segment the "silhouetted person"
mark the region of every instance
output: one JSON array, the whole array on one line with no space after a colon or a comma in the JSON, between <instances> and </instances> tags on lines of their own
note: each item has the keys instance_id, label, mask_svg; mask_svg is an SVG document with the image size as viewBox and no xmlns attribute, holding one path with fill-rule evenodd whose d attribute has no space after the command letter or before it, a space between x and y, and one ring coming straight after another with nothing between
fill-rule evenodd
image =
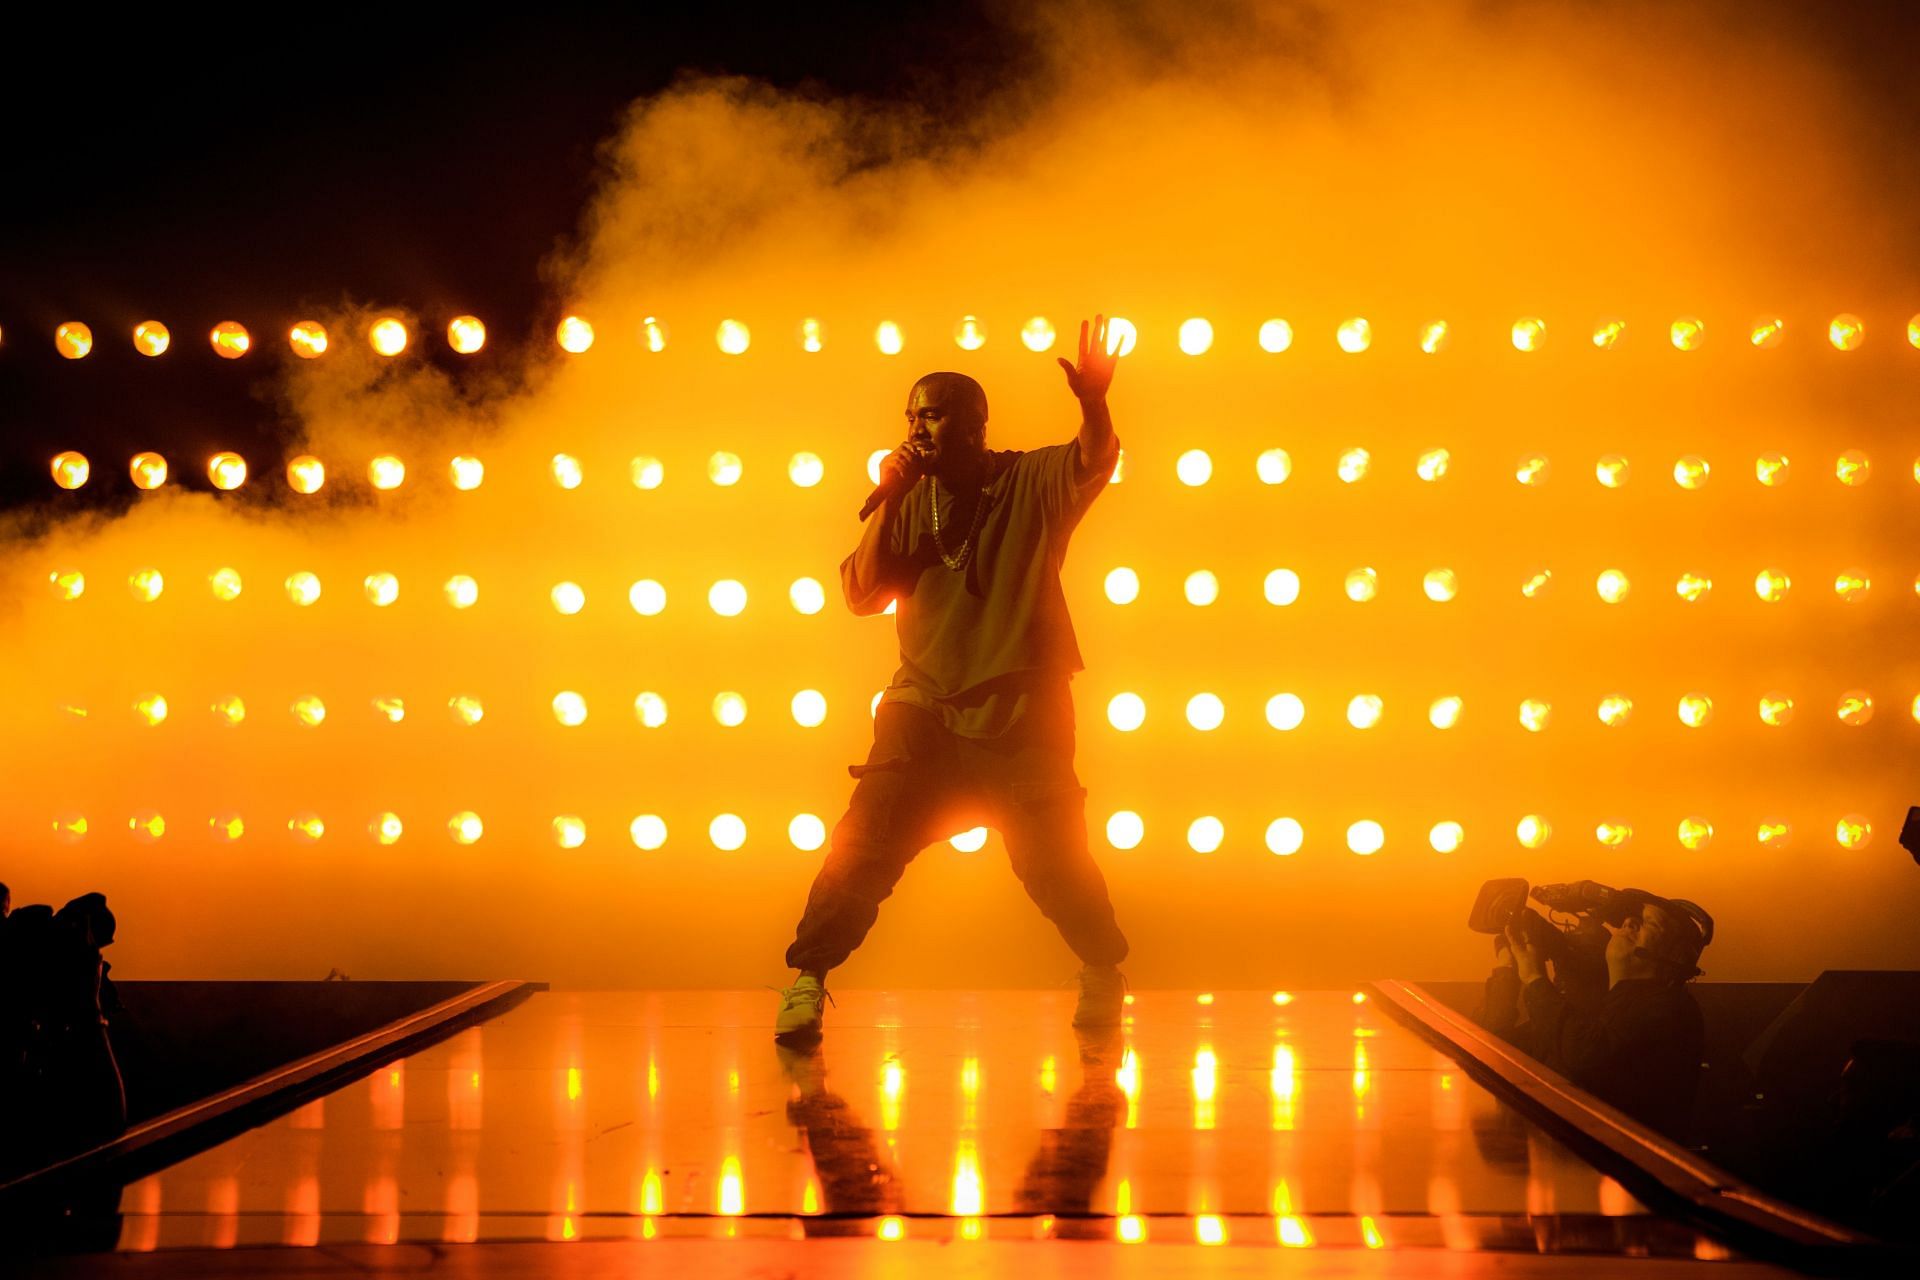
<instances>
[{"instance_id":1,"label":"silhouetted person","mask_svg":"<svg viewBox=\"0 0 1920 1280\"><path fill-rule=\"evenodd\" d=\"M1611 936L1604 951L1610 985L1596 1004L1577 1003L1548 978L1544 958L1523 932L1510 926L1485 989L1484 1024L1575 1084L1669 1137L1685 1140L1705 1045L1702 1013L1685 984L1698 974L1697 962L1708 935L1690 913L1671 901L1645 896L1622 922L1605 924ZM1527 1017L1518 1023L1504 1013L1517 1005Z\"/></svg>"},{"instance_id":2,"label":"silhouetted person","mask_svg":"<svg viewBox=\"0 0 1920 1280\"><path fill-rule=\"evenodd\" d=\"M859 615L877 614L896 601L901 664L876 709L873 744L866 763L848 769L857 782L785 958L800 973L783 995L776 1035L804 1039L820 1033L826 973L844 961L868 934L884 901L918 850L964 826L955 816L982 811L1002 831L1013 872L1083 963L1075 1025L1117 1023L1125 990L1117 966L1127 953L1102 876L1087 847L1084 789L1075 775L1071 675L1083 667L1058 577L1070 535L1111 476L1120 449L1105 399L1117 360L1108 350L1105 318L1081 326L1078 363L1059 360L1083 417L1074 441L1024 452L986 449L987 401L977 381L958 373L933 373L916 382L907 402L908 439L881 464L882 504L840 572L846 602Z\"/></svg>"},{"instance_id":3,"label":"silhouetted person","mask_svg":"<svg viewBox=\"0 0 1920 1280\"><path fill-rule=\"evenodd\" d=\"M9 886L0 881L0 920L4 920L11 912L12 906L11 891Z\"/></svg>"}]
</instances>

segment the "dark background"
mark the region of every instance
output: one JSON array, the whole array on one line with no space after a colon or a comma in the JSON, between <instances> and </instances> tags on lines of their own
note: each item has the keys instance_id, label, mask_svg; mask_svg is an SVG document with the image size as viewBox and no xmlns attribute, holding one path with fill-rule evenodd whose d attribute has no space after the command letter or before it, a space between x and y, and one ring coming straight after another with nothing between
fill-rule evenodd
<instances>
[{"instance_id":1,"label":"dark background","mask_svg":"<svg viewBox=\"0 0 1920 1280\"><path fill-rule=\"evenodd\" d=\"M973 104L1041 71L1029 21L1004 4L756 4L642 6L620 14L515 16L436 7L432 21L372 11L353 25L301 25L289 11L271 16L285 31L263 40L237 17L154 20L72 10L45 33L8 32L0 74L0 509L53 502L114 505L132 496L123 459L148 446L184 456L235 447L258 469L278 461L285 427L266 391L285 347L282 331L305 308L351 301L416 308L429 316L471 311L489 322L489 361L509 359L513 343L552 332L540 266L572 232L595 179L598 150L632 100L664 88L683 72L741 74L802 91L914 104L936 120L963 121ZM1920 189L1920 5L1902 0L1714 0L1698 7L1715 21L1799 46L1850 73L1871 123L1856 143L1888 168L1890 190ZM60 448L79 448L95 460L94 480L76 495L54 491L45 463ZM206 330L229 317L256 330L256 354L222 362L206 347ZM85 361L62 361L51 348L52 327L77 317L94 327L96 348ZM157 362L136 355L126 334L142 318L162 318L173 331L174 350ZM1119 6L1120 22L1163 31L1168 8ZM444 342L426 341L421 355L445 362ZM205 478L175 467L181 483L204 486ZM1607 6L1631 23L1633 3Z\"/></svg>"}]
</instances>

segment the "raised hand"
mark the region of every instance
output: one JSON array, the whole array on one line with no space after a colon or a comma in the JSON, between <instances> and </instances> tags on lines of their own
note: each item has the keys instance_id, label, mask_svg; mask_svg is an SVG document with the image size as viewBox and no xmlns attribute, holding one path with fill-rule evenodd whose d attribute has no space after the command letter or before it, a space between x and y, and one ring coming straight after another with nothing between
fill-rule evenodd
<instances>
[{"instance_id":1,"label":"raised hand","mask_svg":"<svg viewBox=\"0 0 1920 1280\"><path fill-rule=\"evenodd\" d=\"M1080 329L1077 365L1063 357L1057 359L1065 374L1070 390L1082 403L1103 401L1113 377L1118 357L1109 350L1107 318L1097 314L1091 325L1083 320Z\"/></svg>"}]
</instances>

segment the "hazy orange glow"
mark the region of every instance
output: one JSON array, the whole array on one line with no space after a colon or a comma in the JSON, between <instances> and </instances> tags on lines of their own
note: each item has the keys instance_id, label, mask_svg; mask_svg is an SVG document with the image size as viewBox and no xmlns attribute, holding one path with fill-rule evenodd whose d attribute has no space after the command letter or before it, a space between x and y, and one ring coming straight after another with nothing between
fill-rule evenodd
<instances>
[{"instance_id":1,"label":"hazy orange glow","mask_svg":"<svg viewBox=\"0 0 1920 1280\"><path fill-rule=\"evenodd\" d=\"M393 357L402 353L407 347L410 335L405 324L397 318L387 317L375 322L368 331L369 344L377 354L386 357Z\"/></svg>"},{"instance_id":2,"label":"hazy orange glow","mask_svg":"<svg viewBox=\"0 0 1920 1280\"><path fill-rule=\"evenodd\" d=\"M594 330L592 324L578 315L569 315L560 321L556 330L556 343L569 354L582 354L591 348L594 342Z\"/></svg>"}]
</instances>

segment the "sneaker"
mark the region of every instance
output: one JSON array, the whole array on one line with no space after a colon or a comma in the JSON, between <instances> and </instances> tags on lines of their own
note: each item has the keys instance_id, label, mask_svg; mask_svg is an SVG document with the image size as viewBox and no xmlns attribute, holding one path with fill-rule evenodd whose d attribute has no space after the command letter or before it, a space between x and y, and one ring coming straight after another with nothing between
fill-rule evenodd
<instances>
[{"instance_id":1,"label":"sneaker","mask_svg":"<svg viewBox=\"0 0 1920 1280\"><path fill-rule=\"evenodd\" d=\"M1072 1021L1074 1027L1111 1027L1120 1025L1127 987L1125 978L1114 965L1096 966L1090 965L1083 968L1079 975L1080 992Z\"/></svg>"},{"instance_id":2,"label":"sneaker","mask_svg":"<svg viewBox=\"0 0 1920 1280\"><path fill-rule=\"evenodd\" d=\"M821 1034L824 1004L830 999L820 979L810 974L799 974L793 984L781 992L783 1001L777 1016L775 1038L783 1041L802 1042L818 1038Z\"/></svg>"}]
</instances>

